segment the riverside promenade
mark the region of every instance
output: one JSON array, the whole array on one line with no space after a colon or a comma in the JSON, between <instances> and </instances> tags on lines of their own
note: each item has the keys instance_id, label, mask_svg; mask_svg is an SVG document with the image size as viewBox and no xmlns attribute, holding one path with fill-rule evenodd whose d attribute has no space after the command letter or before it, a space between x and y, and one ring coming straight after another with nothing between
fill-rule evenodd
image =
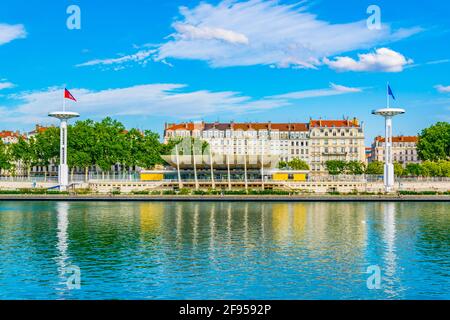
<instances>
[{"instance_id":1,"label":"riverside promenade","mask_svg":"<svg viewBox=\"0 0 450 320\"><path fill-rule=\"evenodd\" d=\"M236 202L333 202L427 202L450 202L450 195L400 195L396 194L388 195L112 195L97 194L87 195L75 195L53 194L32 195L28 194L14 194L6 195L0 195L0 201L182 201L186 202L199 201L210 201L215 202L219 201Z\"/></svg>"}]
</instances>

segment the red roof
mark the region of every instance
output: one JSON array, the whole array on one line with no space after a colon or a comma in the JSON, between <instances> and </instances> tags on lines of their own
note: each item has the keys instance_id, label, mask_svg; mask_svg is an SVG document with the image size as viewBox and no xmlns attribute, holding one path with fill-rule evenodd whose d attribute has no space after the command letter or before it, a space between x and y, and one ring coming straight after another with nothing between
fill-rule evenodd
<instances>
[{"instance_id":1,"label":"red roof","mask_svg":"<svg viewBox=\"0 0 450 320\"><path fill-rule=\"evenodd\" d=\"M222 131L231 129L234 130L267 130L292 131L308 131L308 123L273 123L269 122L263 123L236 123L232 122L228 123L217 123L193 123L171 124L167 126L166 130L186 130L191 131L195 129L211 130L212 129L220 130Z\"/></svg>"},{"instance_id":2,"label":"red roof","mask_svg":"<svg viewBox=\"0 0 450 320\"><path fill-rule=\"evenodd\" d=\"M190 131L194 130L195 124L191 122L191 123L172 124L168 124L166 130L186 130Z\"/></svg>"},{"instance_id":3,"label":"red roof","mask_svg":"<svg viewBox=\"0 0 450 320\"><path fill-rule=\"evenodd\" d=\"M392 138L392 142L396 143L401 142L410 142L417 143L419 139L418 136L396 136ZM377 136L375 139L376 141L381 142L385 142L385 138L380 136Z\"/></svg>"},{"instance_id":4,"label":"red roof","mask_svg":"<svg viewBox=\"0 0 450 320\"><path fill-rule=\"evenodd\" d=\"M17 139L20 135L19 133L10 131L5 131L5 130L0 132L0 138L13 137L17 137Z\"/></svg>"},{"instance_id":5,"label":"red roof","mask_svg":"<svg viewBox=\"0 0 450 320\"><path fill-rule=\"evenodd\" d=\"M355 118L351 119L343 120L310 120L310 124L309 122L310 127L314 128L315 127L326 127L330 128L337 127L358 127L360 126L358 120Z\"/></svg>"}]
</instances>

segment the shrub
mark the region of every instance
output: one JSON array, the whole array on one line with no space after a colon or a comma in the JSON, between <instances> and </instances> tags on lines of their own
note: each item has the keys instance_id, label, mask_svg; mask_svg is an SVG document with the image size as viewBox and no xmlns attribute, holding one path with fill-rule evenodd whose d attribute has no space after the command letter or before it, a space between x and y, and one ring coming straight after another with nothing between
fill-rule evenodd
<instances>
[{"instance_id":1,"label":"shrub","mask_svg":"<svg viewBox=\"0 0 450 320\"><path fill-rule=\"evenodd\" d=\"M131 193L135 195L148 195L149 193L149 191L145 190L141 190L137 191L132 191Z\"/></svg>"},{"instance_id":2,"label":"shrub","mask_svg":"<svg viewBox=\"0 0 450 320\"><path fill-rule=\"evenodd\" d=\"M178 194L183 195L187 195L191 194L191 189L187 188L181 188L178 192Z\"/></svg>"}]
</instances>

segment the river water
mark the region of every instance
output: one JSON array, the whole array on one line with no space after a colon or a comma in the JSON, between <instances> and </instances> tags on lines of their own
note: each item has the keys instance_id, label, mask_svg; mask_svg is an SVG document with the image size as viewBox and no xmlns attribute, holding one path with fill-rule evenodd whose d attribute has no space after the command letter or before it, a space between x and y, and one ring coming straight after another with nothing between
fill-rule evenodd
<instances>
[{"instance_id":1,"label":"river water","mask_svg":"<svg viewBox=\"0 0 450 320\"><path fill-rule=\"evenodd\" d=\"M16 202L0 201L0 299L450 299L450 211L448 202L414 203L336 202L294 203L260 202Z\"/></svg>"}]
</instances>

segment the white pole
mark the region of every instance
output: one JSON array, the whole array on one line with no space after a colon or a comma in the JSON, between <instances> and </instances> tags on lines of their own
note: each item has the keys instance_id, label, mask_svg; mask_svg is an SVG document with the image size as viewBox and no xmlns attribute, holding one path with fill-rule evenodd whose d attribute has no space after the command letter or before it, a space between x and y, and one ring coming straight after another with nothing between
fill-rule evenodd
<instances>
[{"instance_id":1,"label":"white pole","mask_svg":"<svg viewBox=\"0 0 450 320\"><path fill-rule=\"evenodd\" d=\"M261 160L261 176L262 186L262 190L266 189L265 188L264 181L264 149L265 146L264 141L264 137L261 142L262 142L261 147L262 145Z\"/></svg>"},{"instance_id":2,"label":"white pole","mask_svg":"<svg viewBox=\"0 0 450 320\"><path fill-rule=\"evenodd\" d=\"M193 149L193 156L194 172L195 188L197 191L199 188L198 178L197 175L196 163L195 146L195 142L192 151Z\"/></svg>"},{"instance_id":3,"label":"white pole","mask_svg":"<svg viewBox=\"0 0 450 320\"><path fill-rule=\"evenodd\" d=\"M180 170L179 155L178 150L178 146L176 143L175 147L176 153L176 162L177 166L178 178L179 187L181 190L182 186L181 175Z\"/></svg>"},{"instance_id":4,"label":"white pole","mask_svg":"<svg viewBox=\"0 0 450 320\"><path fill-rule=\"evenodd\" d=\"M68 183L68 178L67 155L67 120L65 119L61 119L60 124L60 159L59 178L60 190L65 191L67 187Z\"/></svg>"},{"instance_id":5,"label":"white pole","mask_svg":"<svg viewBox=\"0 0 450 320\"><path fill-rule=\"evenodd\" d=\"M227 171L228 177L228 189L230 190L232 189L231 182L230 170L230 166L229 153L227 153L227 169L228 173Z\"/></svg>"},{"instance_id":6,"label":"white pole","mask_svg":"<svg viewBox=\"0 0 450 320\"><path fill-rule=\"evenodd\" d=\"M392 116L386 116L385 119L385 164L384 177L384 181L386 192L390 192L394 184L394 169L392 161Z\"/></svg>"},{"instance_id":7,"label":"white pole","mask_svg":"<svg viewBox=\"0 0 450 320\"><path fill-rule=\"evenodd\" d=\"M244 173L245 187L246 192L248 189L247 167L247 153L245 153L244 158Z\"/></svg>"},{"instance_id":8,"label":"white pole","mask_svg":"<svg viewBox=\"0 0 450 320\"><path fill-rule=\"evenodd\" d=\"M210 163L211 177L212 189L215 189L215 182L214 175L213 162L212 149L210 145L209 148Z\"/></svg>"}]
</instances>

